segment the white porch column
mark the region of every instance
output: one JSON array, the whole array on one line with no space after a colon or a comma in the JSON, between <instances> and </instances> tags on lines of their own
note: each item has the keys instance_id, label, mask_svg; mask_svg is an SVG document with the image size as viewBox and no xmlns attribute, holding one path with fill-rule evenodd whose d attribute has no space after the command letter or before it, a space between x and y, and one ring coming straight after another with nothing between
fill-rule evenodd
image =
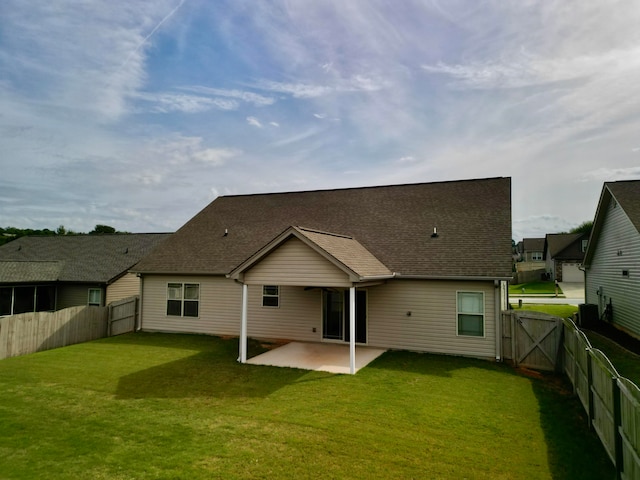
<instances>
[{"instance_id":1,"label":"white porch column","mask_svg":"<svg viewBox=\"0 0 640 480\"><path fill-rule=\"evenodd\" d=\"M242 289L242 305L241 328L240 336L239 355L239 361L242 363L246 363L247 357L247 315L248 293L248 286L245 284L243 284Z\"/></svg>"},{"instance_id":2,"label":"white porch column","mask_svg":"<svg viewBox=\"0 0 640 480\"><path fill-rule=\"evenodd\" d=\"M350 323L349 327L350 335L350 374L356 374L355 359L355 353L356 333L355 329L356 321L356 289L353 285L350 289Z\"/></svg>"}]
</instances>

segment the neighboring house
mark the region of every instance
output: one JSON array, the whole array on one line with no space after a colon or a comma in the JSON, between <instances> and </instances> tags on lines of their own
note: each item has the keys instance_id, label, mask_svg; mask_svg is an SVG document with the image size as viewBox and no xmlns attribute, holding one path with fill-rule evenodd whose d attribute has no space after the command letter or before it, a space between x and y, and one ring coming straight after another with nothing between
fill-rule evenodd
<instances>
[{"instance_id":1,"label":"neighboring house","mask_svg":"<svg viewBox=\"0 0 640 480\"><path fill-rule=\"evenodd\" d=\"M114 234L110 235L79 235L22 237L0 247L0 316L36 311L51 311L79 305L92 305L103 306L113 301L139 294L140 282L136 275L128 273L129 269L170 234Z\"/></svg>"},{"instance_id":2,"label":"neighboring house","mask_svg":"<svg viewBox=\"0 0 640 480\"><path fill-rule=\"evenodd\" d=\"M640 180L630 181L608 182L604 184L599 201L589 242L584 261L586 283L585 290L587 304L597 304L600 317L612 322L616 326L639 337L640 335Z\"/></svg>"},{"instance_id":3,"label":"neighboring house","mask_svg":"<svg viewBox=\"0 0 640 480\"><path fill-rule=\"evenodd\" d=\"M546 264L546 270L551 274L551 280L556 280L561 282L584 283L584 272L580 269L587 248L589 233L577 233L575 234L547 234L545 239L544 250L544 257Z\"/></svg>"},{"instance_id":4,"label":"neighboring house","mask_svg":"<svg viewBox=\"0 0 640 480\"><path fill-rule=\"evenodd\" d=\"M509 178L283 193L224 196L213 201L132 270L142 276L142 329L146 331L187 332L240 337L240 361L246 361L246 337L320 342L349 342L353 362L354 344L500 359L500 310L506 307L506 282L511 278L511 182Z\"/></svg>"},{"instance_id":5,"label":"neighboring house","mask_svg":"<svg viewBox=\"0 0 640 480\"><path fill-rule=\"evenodd\" d=\"M544 257L543 259L545 238L524 238L521 244L521 253L522 263L527 265L526 269L529 270L533 269L544 268Z\"/></svg>"}]
</instances>

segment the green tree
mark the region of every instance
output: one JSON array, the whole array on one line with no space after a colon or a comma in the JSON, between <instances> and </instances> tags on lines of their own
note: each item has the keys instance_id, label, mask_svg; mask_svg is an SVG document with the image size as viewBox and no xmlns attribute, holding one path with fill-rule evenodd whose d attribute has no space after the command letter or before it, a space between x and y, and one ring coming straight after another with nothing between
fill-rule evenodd
<instances>
[{"instance_id":1,"label":"green tree","mask_svg":"<svg viewBox=\"0 0 640 480\"><path fill-rule=\"evenodd\" d=\"M89 232L89 234L112 234L116 233L116 229L113 227L106 225L97 224L94 229L93 231Z\"/></svg>"},{"instance_id":2,"label":"green tree","mask_svg":"<svg viewBox=\"0 0 640 480\"><path fill-rule=\"evenodd\" d=\"M576 233L590 233L592 229L593 225L593 221L588 221L584 222L577 227L571 229L569 233L575 234Z\"/></svg>"}]
</instances>

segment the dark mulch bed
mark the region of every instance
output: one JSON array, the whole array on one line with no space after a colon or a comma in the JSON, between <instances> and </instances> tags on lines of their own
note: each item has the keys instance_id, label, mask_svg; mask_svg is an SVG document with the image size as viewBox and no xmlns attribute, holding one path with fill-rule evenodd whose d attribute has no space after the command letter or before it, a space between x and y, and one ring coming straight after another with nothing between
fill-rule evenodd
<instances>
[{"instance_id":1,"label":"dark mulch bed","mask_svg":"<svg viewBox=\"0 0 640 480\"><path fill-rule=\"evenodd\" d=\"M610 339L626 349L636 354L640 355L640 340L633 337L615 327L611 324L607 322L600 320L593 324L590 329L591 330Z\"/></svg>"}]
</instances>

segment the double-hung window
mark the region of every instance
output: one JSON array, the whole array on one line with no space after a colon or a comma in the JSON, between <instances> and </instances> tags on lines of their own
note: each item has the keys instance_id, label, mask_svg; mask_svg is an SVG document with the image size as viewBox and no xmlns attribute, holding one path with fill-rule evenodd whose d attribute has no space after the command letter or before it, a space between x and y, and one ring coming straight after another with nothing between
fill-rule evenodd
<instances>
[{"instance_id":1,"label":"double-hung window","mask_svg":"<svg viewBox=\"0 0 640 480\"><path fill-rule=\"evenodd\" d=\"M263 286L263 290L262 307L279 307L279 286L266 285Z\"/></svg>"},{"instance_id":2,"label":"double-hung window","mask_svg":"<svg viewBox=\"0 0 640 480\"><path fill-rule=\"evenodd\" d=\"M88 291L88 305L93 306L101 306L102 302L101 300L102 294L102 293L101 289L97 288L90 288Z\"/></svg>"},{"instance_id":3,"label":"double-hung window","mask_svg":"<svg viewBox=\"0 0 640 480\"><path fill-rule=\"evenodd\" d=\"M457 292L457 334L465 336L484 336L484 292Z\"/></svg>"},{"instance_id":4,"label":"double-hung window","mask_svg":"<svg viewBox=\"0 0 640 480\"><path fill-rule=\"evenodd\" d=\"M189 283L169 283L167 290L167 315L172 316L179 316L198 317L199 313L199 284Z\"/></svg>"}]
</instances>

